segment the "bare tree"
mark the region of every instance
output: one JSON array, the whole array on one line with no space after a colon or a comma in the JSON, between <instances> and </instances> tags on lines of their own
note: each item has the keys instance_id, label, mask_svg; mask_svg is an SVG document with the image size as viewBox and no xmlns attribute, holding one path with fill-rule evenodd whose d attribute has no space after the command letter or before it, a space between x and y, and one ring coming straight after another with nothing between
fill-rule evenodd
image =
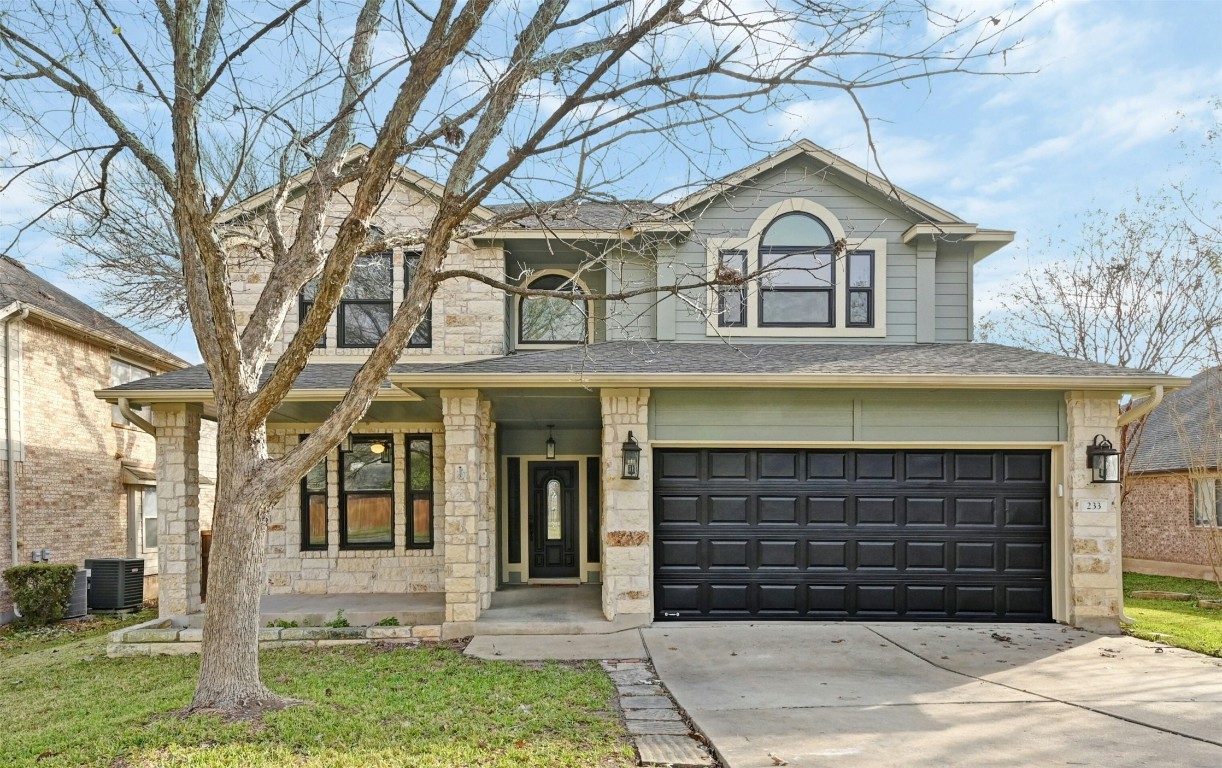
<instances>
[{"instance_id":1,"label":"bare tree","mask_svg":"<svg viewBox=\"0 0 1222 768\"><path fill-rule=\"evenodd\" d=\"M1085 360L1156 371L1187 372L1217 363L1222 345L1222 273L1214 267L1218 256L1214 242L1198 236L1177 196L1165 192L1151 198L1137 197L1135 208L1114 214L1096 210L1086 218L1081 235L1069 258L1027 270L1000 297L1007 310L981 321L977 333L982 340L997 340ZM1144 421L1140 419L1121 428L1122 472L1126 473L1134 457Z\"/></svg>"},{"instance_id":2,"label":"bare tree","mask_svg":"<svg viewBox=\"0 0 1222 768\"><path fill-rule=\"evenodd\" d=\"M268 509L361 419L390 366L422 319L439 282L465 277L522 293L518 286L446 265L450 241L503 225L515 214L476 217L489 196L525 202L603 199L635 169L666 151L700 169L725 129L756 145L759 113L820 91L847 94L945 75L994 72L1015 42L1011 29L1023 15L948 17L918 0L867 2L767 0L746 11L730 0L605 0L591 4L544 0L534 3L290 0L256 3L192 0L135 5L89 0L36 0L0 13L3 101L8 129L24 132L32 157L17 173L68 165L76 182L61 197L94 196L103 216L110 210L108 178L119 159L140 166L163 191L178 250L188 314L212 380L217 414L218 480L206 626L194 709L237 710L280 702L259 680L257 629ZM421 253L417 276L341 402L313 433L281 458L268 458L265 419L289 391L335 309L358 255L406 245ZM415 229L371 234L371 223L405 163L440 181L432 218ZM273 266L244 325L235 314L226 265L254 249ZM304 286L317 278L313 302L268 377L263 371ZM254 167L255 176L273 179L266 199L240 216L229 214L240 179ZM203 168L208 155L226 158L221 174ZM533 295L572 300L568 290L533 291ZM622 292L587 297L614 301L634 294ZM357 158L349 150L361 139L370 147ZM701 180L689 172L676 187Z\"/></svg>"}]
</instances>

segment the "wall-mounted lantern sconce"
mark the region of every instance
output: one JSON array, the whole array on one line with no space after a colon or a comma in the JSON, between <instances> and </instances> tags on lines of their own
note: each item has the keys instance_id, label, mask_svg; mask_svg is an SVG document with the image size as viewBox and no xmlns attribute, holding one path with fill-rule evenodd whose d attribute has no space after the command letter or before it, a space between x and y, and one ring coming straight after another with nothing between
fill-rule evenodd
<instances>
[{"instance_id":1,"label":"wall-mounted lantern sconce","mask_svg":"<svg viewBox=\"0 0 1222 768\"><path fill-rule=\"evenodd\" d=\"M551 424L547 425L549 431L549 436L545 444L545 455L548 460L553 460L556 456L556 443L552 435L552 430L554 425Z\"/></svg>"},{"instance_id":2,"label":"wall-mounted lantern sconce","mask_svg":"<svg viewBox=\"0 0 1222 768\"><path fill-rule=\"evenodd\" d=\"M636 480L640 478L640 455L642 450L634 437L632 432L629 431L627 440L622 444L623 462L622 479Z\"/></svg>"},{"instance_id":3,"label":"wall-mounted lantern sconce","mask_svg":"<svg viewBox=\"0 0 1222 768\"><path fill-rule=\"evenodd\" d=\"M1091 472L1091 483L1120 483L1120 452L1101 434L1095 436L1093 443L1087 447L1087 457Z\"/></svg>"}]
</instances>

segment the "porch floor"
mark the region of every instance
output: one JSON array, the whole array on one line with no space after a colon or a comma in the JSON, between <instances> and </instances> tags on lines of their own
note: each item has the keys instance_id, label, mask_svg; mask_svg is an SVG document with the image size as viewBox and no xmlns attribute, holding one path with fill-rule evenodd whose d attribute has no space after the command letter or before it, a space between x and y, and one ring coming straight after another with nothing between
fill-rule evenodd
<instances>
[{"instance_id":1,"label":"porch floor","mask_svg":"<svg viewBox=\"0 0 1222 768\"><path fill-rule=\"evenodd\" d=\"M577 586L554 586L504 585L493 594L491 607L483 611L479 619L460 628L455 627L447 632L453 637L455 631L476 635L554 635L605 634L635 627L648 622L648 616L635 616L608 622L602 612L601 585L584 584Z\"/></svg>"},{"instance_id":2,"label":"porch floor","mask_svg":"<svg viewBox=\"0 0 1222 768\"><path fill-rule=\"evenodd\" d=\"M261 601L261 624L279 620L294 621L300 626L320 626L335 619L339 610L343 609L345 618L354 626L369 626L389 617L397 618L401 625L441 625L444 620L445 595L439 593L348 593L315 595L307 594L287 594L265 595Z\"/></svg>"}]
</instances>

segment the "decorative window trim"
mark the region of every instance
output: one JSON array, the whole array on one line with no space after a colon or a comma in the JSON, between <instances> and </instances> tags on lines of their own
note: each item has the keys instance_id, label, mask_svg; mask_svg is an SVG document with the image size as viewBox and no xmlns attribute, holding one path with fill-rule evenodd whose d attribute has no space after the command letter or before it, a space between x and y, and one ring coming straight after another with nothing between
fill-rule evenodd
<instances>
[{"instance_id":1,"label":"decorative window trim","mask_svg":"<svg viewBox=\"0 0 1222 768\"><path fill-rule=\"evenodd\" d=\"M518 296L513 303L513 337L515 341L516 349L552 349L565 346L579 346L590 342L594 337L595 323L590 299L585 299L587 324L585 339L577 342L569 341L548 342L522 341L521 334L521 307L524 296ZM518 284L523 288L528 288L531 283L548 276L560 276L571 281L588 297L591 293L588 284L574 273L559 269L545 269L533 272Z\"/></svg>"},{"instance_id":2,"label":"decorative window trim","mask_svg":"<svg viewBox=\"0 0 1222 768\"><path fill-rule=\"evenodd\" d=\"M887 240L880 237L855 238L846 236L843 226L827 208L811 200L792 198L775 204L764 211L754 222L745 237L709 238L706 243L707 274L714 274L721 260L721 252L741 250L747 252L747 268L749 273L758 272L760 263L759 244L763 232L772 221L783 214L794 212L806 213L820 219L830 232L834 241L846 240L846 255L835 259L833 267L833 323L829 326L760 326L760 289L757 281L747 285L747 321L745 326L721 326L715 313L706 320L706 335L710 337L845 338L882 338L887 336ZM873 252L872 326L848 325L848 253L856 252ZM715 309L720 306L720 292L718 286L710 286L707 295L707 306Z\"/></svg>"}]
</instances>

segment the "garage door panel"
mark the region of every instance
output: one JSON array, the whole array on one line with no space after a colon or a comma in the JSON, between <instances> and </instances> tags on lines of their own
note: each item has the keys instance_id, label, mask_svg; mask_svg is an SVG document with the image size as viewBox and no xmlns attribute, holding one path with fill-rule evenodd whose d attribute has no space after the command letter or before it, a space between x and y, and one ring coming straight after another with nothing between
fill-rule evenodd
<instances>
[{"instance_id":1,"label":"garage door panel","mask_svg":"<svg viewBox=\"0 0 1222 768\"><path fill-rule=\"evenodd\" d=\"M1050 616L1050 504L1047 485L1048 452L966 451L682 450L679 461L671 461L670 451L658 448L655 466L655 591L659 618L897 618L1009 620L1047 620Z\"/></svg>"},{"instance_id":2,"label":"garage door panel","mask_svg":"<svg viewBox=\"0 0 1222 768\"><path fill-rule=\"evenodd\" d=\"M718 496L709 496L709 523L714 525L747 524L751 522L750 512L751 508L751 498L747 496Z\"/></svg>"}]
</instances>

